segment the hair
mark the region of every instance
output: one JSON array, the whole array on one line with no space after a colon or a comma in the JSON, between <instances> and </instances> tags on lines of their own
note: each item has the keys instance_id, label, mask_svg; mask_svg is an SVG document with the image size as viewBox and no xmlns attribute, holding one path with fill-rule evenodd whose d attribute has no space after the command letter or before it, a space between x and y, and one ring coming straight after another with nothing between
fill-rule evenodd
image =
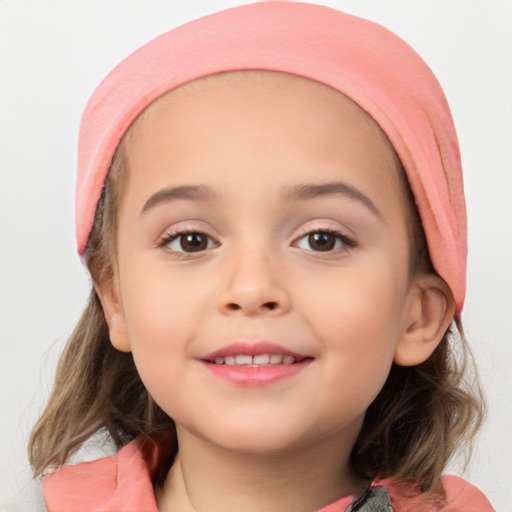
<instances>
[{"instance_id":1,"label":"hair","mask_svg":"<svg viewBox=\"0 0 512 512\"><path fill-rule=\"evenodd\" d=\"M461 323L458 317L430 357L424 363L406 368L393 363L384 387L367 410L362 427L351 454L351 464L356 474L365 479L392 478L400 494L406 497L416 512L427 510L434 504L445 501L440 474L457 450L466 448L468 452L484 416L484 401L481 394L476 369ZM178 446L174 422L154 401L141 381L131 354L118 351L110 343L108 326L98 294L93 286L87 305L60 358L53 388L46 407L34 428L28 445L29 457L35 477L66 463L74 452L92 435L104 429L119 448L136 438L145 438L151 441L168 439L157 480L162 482L173 461ZM117 214L127 168L125 149L131 127L118 147L111 164L96 211L92 229L85 252L85 260L94 284L106 283L114 277L115 267ZM435 273L429 258L427 244L418 211L403 168L398 164L399 177L409 206L411 239L410 272Z\"/></svg>"}]
</instances>

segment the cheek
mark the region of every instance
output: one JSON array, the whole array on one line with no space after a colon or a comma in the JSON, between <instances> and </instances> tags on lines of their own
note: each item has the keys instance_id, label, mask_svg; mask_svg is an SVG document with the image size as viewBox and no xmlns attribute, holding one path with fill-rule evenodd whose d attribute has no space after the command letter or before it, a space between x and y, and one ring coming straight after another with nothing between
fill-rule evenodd
<instances>
[{"instance_id":1,"label":"cheek","mask_svg":"<svg viewBox=\"0 0 512 512\"><path fill-rule=\"evenodd\" d=\"M182 282L184 277L149 270L140 273L126 272L127 277L122 284L123 307L128 335L133 353L138 364L147 363L158 364L168 356L171 361L172 355L179 351L183 353L188 341L194 333L201 307L193 286Z\"/></svg>"},{"instance_id":2,"label":"cheek","mask_svg":"<svg viewBox=\"0 0 512 512\"><path fill-rule=\"evenodd\" d=\"M155 281L146 275L143 280L134 280L133 275L126 284L126 300L123 305L125 314L127 331L134 361L141 379L152 398L170 415L174 411L176 396L173 390L179 389L183 382L183 373L190 336L193 331L193 323L188 315L194 306L183 294L160 279Z\"/></svg>"},{"instance_id":3,"label":"cheek","mask_svg":"<svg viewBox=\"0 0 512 512\"><path fill-rule=\"evenodd\" d=\"M313 275L294 280L295 289L293 295L299 303L299 309L309 316L315 324L326 329L341 332L352 329L357 333L380 333L384 338L399 332L404 311L406 306L407 286L407 278L404 272L395 272L389 264L387 269L377 261L370 265L347 269L340 269L335 272L317 272Z\"/></svg>"},{"instance_id":4,"label":"cheek","mask_svg":"<svg viewBox=\"0 0 512 512\"><path fill-rule=\"evenodd\" d=\"M381 266L380 272L369 269L363 269L359 272L341 273L333 278L300 283L301 290L297 290L296 295L304 298L300 307L310 328L323 345L323 349L328 356L332 379L337 381L356 374L369 385L366 391L363 386L353 390L355 395L369 393L372 397L379 391L385 380L392 362L397 342L402 334L406 284L403 277L395 275L391 268L384 273Z\"/></svg>"}]
</instances>

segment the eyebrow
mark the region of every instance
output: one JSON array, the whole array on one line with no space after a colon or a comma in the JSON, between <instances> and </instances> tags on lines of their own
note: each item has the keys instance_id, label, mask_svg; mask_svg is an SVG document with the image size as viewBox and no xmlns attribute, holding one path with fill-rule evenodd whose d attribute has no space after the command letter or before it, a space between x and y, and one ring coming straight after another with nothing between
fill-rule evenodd
<instances>
[{"instance_id":1,"label":"eyebrow","mask_svg":"<svg viewBox=\"0 0 512 512\"><path fill-rule=\"evenodd\" d=\"M343 196L357 201L365 206L376 216L383 221L383 215L370 198L356 188L340 181L322 184L303 184L287 187L285 191L285 197L291 201L302 201L315 199L327 196ZM168 187L160 190L150 196L143 206L141 214L144 214L159 205L177 200L187 200L204 201L215 198L216 194L209 188L203 185L189 186Z\"/></svg>"},{"instance_id":2,"label":"eyebrow","mask_svg":"<svg viewBox=\"0 0 512 512\"><path fill-rule=\"evenodd\" d=\"M170 187L162 189L150 196L143 206L141 214L146 213L157 206L161 204L183 199L201 201L212 199L215 195L212 190L205 186L200 185L198 186L186 186Z\"/></svg>"},{"instance_id":3,"label":"eyebrow","mask_svg":"<svg viewBox=\"0 0 512 512\"><path fill-rule=\"evenodd\" d=\"M355 187L342 182L333 182L324 184L307 184L295 185L287 188L286 195L289 200L296 201L310 200L326 196L342 196L357 201L366 207L376 216L381 220L384 220L383 215L369 197Z\"/></svg>"}]
</instances>

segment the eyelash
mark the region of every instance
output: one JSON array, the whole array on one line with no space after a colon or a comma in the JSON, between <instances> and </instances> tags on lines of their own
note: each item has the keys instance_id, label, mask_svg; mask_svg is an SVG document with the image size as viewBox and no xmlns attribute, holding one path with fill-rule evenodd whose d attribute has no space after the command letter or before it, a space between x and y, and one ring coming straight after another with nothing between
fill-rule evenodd
<instances>
[{"instance_id":1,"label":"eyelash","mask_svg":"<svg viewBox=\"0 0 512 512\"><path fill-rule=\"evenodd\" d=\"M320 229L314 229L306 231L294 242L294 246L303 249L297 244L302 240L313 235L324 234L331 235L335 237L337 241L341 242L342 246L337 248L331 249L324 251L315 251L311 250L310 252L330 254L336 254L342 251L347 251L357 246L357 242L352 238L346 235L339 230L326 228Z\"/></svg>"},{"instance_id":2,"label":"eyelash","mask_svg":"<svg viewBox=\"0 0 512 512\"><path fill-rule=\"evenodd\" d=\"M356 241L352 238L337 230L328 228L326 229L316 229L305 231L293 242L293 246L307 251L317 253L336 254L341 251L346 251L357 246ZM187 230L171 232L166 233L157 243L157 247L166 249L169 252L180 257L185 257L195 253L203 253L205 250L213 248L208 246L208 240L206 248L195 251L178 251L170 248L169 245L176 240L187 235L202 235L215 244L214 247L220 244L204 231L197 229ZM324 251L321 250L317 251L305 249L299 246L299 242L307 237L320 234L325 234L334 236L336 240L342 243L342 246Z\"/></svg>"},{"instance_id":3,"label":"eyelash","mask_svg":"<svg viewBox=\"0 0 512 512\"><path fill-rule=\"evenodd\" d=\"M204 250L212 248L211 247L198 251L192 251L188 252L184 251L178 251L173 249L168 246L176 240L187 235L201 235L214 242L215 246L220 245L213 238L204 231L197 229L190 229L186 230L172 232L168 232L163 236L159 240L157 244L157 248L162 248L166 250L172 254L181 257L186 257L196 252L201 254Z\"/></svg>"}]
</instances>

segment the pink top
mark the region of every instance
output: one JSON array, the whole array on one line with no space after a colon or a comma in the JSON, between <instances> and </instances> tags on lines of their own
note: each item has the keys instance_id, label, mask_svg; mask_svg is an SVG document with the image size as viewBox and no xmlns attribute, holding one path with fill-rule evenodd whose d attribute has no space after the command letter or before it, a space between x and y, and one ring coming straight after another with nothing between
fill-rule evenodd
<instances>
[{"instance_id":1,"label":"pink top","mask_svg":"<svg viewBox=\"0 0 512 512\"><path fill-rule=\"evenodd\" d=\"M43 480L43 490L48 512L133 512L158 512L152 481L158 459L158 445L136 440L123 447L115 456L103 458L95 461L74 466L64 466L55 472L46 476ZM490 503L478 489L459 477L453 476L444 476L443 483L447 496L448 506L443 509L447 512L495 512ZM390 494L394 512L402 512L405 504L393 493L392 481L388 480L378 480L373 483L373 487L386 486ZM317 512L344 512L353 501L351 496L341 498Z\"/></svg>"},{"instance_id":2,"label":"pink top","mask_svg":"<svg viewBox=\"0 0 512 512\"><path fill-rule=\"evenodd\" d=\"M448 284L455 297L457 316L463 308L466 284L466 216L461 164L457 137L447 101L433 73L416 52L401 39L380 25L327 7L299 2L260 2L230 9L205 17L172 30L151 41L129 56L108 75L96 90L85 109L80 130L76 200L76 225L78 252L83 255L94 218L96 206L114 153L125 132L141 112L156 99L180 85L208 75L228 71L254 69L277 71L298 75L326 84L350 97L372 116L387 135L402 162L419 210L434 267Z\"/></svg>"}]
</instances>

